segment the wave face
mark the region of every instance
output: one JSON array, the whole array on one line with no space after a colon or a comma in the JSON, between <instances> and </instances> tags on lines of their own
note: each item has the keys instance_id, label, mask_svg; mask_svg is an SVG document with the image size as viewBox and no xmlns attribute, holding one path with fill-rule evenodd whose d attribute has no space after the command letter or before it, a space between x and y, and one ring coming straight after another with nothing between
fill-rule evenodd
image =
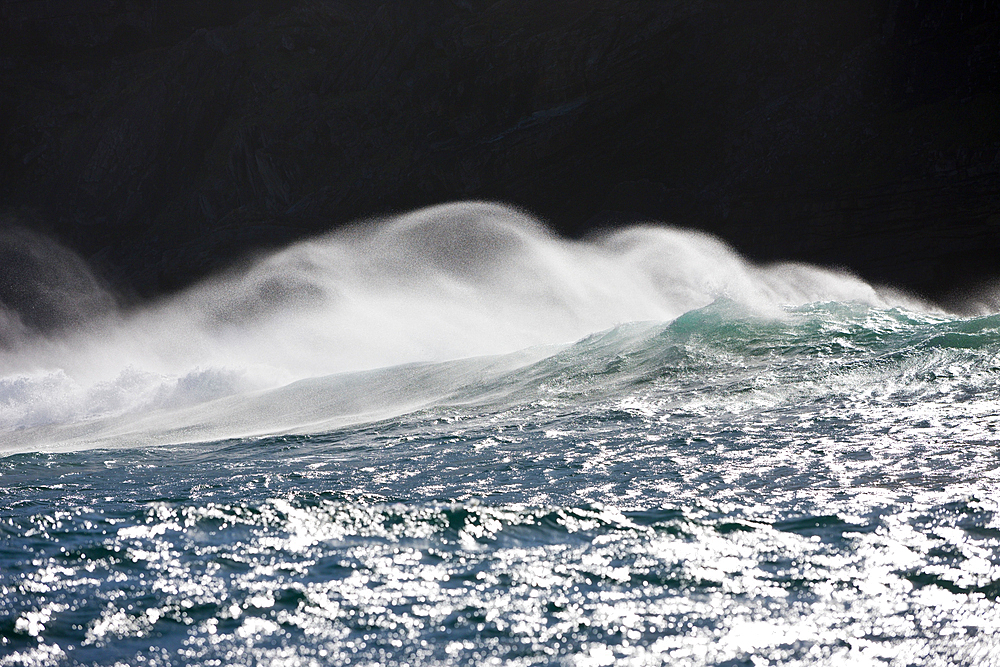
<instances>
[{"instance_id":1,"label":"wave face","mask_svg":"<svg viewBox=\"0 0 1000 667\"><path fill-rule=\"evenodd\" d=\"M902 296L879 291L850 276L801 265L753 267L716 239L701 234L660 227L636 227L583 243L553 237L540 223L514 210L490 204L451 204L357 227L262 258L247 270L202 284L170 300L138 312L106 314L79 324L75 334L52 337L22 335L0 358L0 429L17 432L0 451L64 449L227 438L284 432L308 420L362 420L406 411L455 388L448 378L401 401L324 406L313 413L290 416L286 402L339 392L343 379L330 379L331 392L322 391L323 382L262 395L297 381L392 366L508 354L541 346L565 344L624 322L669 320L725 297L763 314L780 315L780 307L819 301L845 301L887 306L906 302Z\"/></svg>"},{"instance_id":2,"label":"wave face","mask_svg":"<svg viewBox=\"0 0 1000 667\"><path fill-rule=\"evenodd\" d=\"M841 274L799 265L753 267L712 238L650 225L578 243L558 239L520 212L474 203L428 209L296 246L142 312L108 315L63 338L23 338L2 360L0 491L0 665L95 664L678 664L988 664L1000 660L1000 480L996 456L1000 417L1000 315L958 318Z\"/></svg>"}]
</instances>

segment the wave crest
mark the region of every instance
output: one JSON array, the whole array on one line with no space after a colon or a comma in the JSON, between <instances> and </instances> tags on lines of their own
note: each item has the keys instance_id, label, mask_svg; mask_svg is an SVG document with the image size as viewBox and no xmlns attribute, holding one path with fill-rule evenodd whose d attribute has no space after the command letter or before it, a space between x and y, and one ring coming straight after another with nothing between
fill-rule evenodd
<instances>
[{"instance_id":1,"label":"wave crest","mask_svg":"<svg viewBox=\"0 0 1000 667\"><path fill-rule=\"evenodd\" d=\"M197 410L186 418L217 423L210 408L196 407L231 395L246 396L312 378L418 362L441 362L565 344L623 323L642 321L666 322L722 299L738 303L750 313L781 319L784 307L827 301L922 309L926 307L891 291L877 289L848 274L800 264L758 266L746 261L724 243L705 234L653 225L638 226L579 241L561 239L522 211L495 204L473 202L442 205L338 231L264 256L246 269L210 279L160 303L129 313L112 312L60 337L34 337L0 355L3 426L15 429L74 424L152 410ZM238 410L225 419L232 432L249 432L238 420L261 421ZM438 389L415 392L423 400L438 394L441 384ZM378 404L361 410L367 415L380 411ZM60 441L63 436L49 432L45 437ZM213 438L229 432L212 429Z\"/></svg>"}]
</instances>

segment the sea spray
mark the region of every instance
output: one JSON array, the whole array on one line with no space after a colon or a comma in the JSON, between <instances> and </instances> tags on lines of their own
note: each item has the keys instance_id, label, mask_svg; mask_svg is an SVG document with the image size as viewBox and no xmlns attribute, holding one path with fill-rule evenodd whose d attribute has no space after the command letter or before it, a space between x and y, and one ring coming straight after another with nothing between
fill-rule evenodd
<instances>
[{"instance_id":1,"label":"sea spray","mask_svg":"<svg viewBox=\"0 0 1000 667\"><path fill-rule=\"evenodd\" d=\"M0 425L11 430L113 419L115 436L121 433L123 415L156 412L166 421L185 421L179 412L199 403L280 387L306 378L406 364L505 354L538 346L569 343L590 333L631 321L668 321L722 297L741 303L756 313L779 317L783 306L830 300L880 305L917 304L887 290L876 289L847 274L792 263L761 268L743 260L721 241L700 233L650 225L625 229L582 241L562 240L525 213L495 204L461 203L434 207L349 228L266 255L245 269L213 278L161 302L128 313L104 312L76 331L24 340L0 356ZM219 426L198 436L220 437L268 432L280 426L229 418L230 432ZM37 437L22 433L18 439L52 444L104 431L92 424L61 435L51 429ZM209 408L191 417L200 423L213 422Z\"/></svg>"}]
</instances>

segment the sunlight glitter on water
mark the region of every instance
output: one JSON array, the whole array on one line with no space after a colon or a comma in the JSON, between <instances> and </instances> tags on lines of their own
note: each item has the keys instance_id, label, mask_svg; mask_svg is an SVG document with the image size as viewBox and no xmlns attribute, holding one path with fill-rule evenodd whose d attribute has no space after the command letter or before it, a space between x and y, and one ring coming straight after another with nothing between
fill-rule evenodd
<instances>
[{"instance_id":1,"label":"sunlight glitter on water","mask_svg":"<svg viewBox=\"0 0 1000 667\"><path fill-rule=\"evenodd\" d=\"M189 664L272 662L311 664L315 661L372 664L384 660L454 664L492 659L529 663L555 659L575 665L607 660L629 664L713 664L755 656L786 664L891 663L956 664L997 655L1000 627L992 581L1000 580L995 503L951 503L930 497L882 509L865 519L826 517L773 523L746 519L746 508L731 508L728 515L697 507L679 512L622 512L611 507L559 508L310 504L280 498L261 504L199 507L158 503L128 525L109 530L116 521L97 521L81 543L73 530L52 537L58 542L78 544L75 551L37 560L37 568L20 582L4 581L6 600L45 593L58 599L19 615L14 630L41 642L6 656L4 664L48 664L55 652L40 653L49 635L78 641L59 644L80 662L102 650L126 651L148 637L170 637ZM135 591L123 597L123 579Z\"/></svg>"}]
</instances>

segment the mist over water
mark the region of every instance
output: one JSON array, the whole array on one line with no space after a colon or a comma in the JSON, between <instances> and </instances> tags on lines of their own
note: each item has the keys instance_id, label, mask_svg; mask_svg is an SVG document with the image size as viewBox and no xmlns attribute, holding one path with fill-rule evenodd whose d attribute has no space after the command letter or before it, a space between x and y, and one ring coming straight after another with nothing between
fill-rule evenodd
<instances>
[{"instance_id":1,"label":"mist over water","mask_svg":"<svg viewBox=\"0 0 1000 667\"><path fill-rule=\"evenodd\" d=\"M23 326L7 328L16 340L0 357L0 428L15 430L54 425L91 424L61 435L49 429L39 440L24 432L11 440L50 446L64 438L83 445L103 431L94 421L113 419L112 438L124 434L123 416L142 413L148 430L151 410L172 424L226 422L190 436L218 438L281 430L280 420L245 419L221 404L215 417L202 411L184 416L182 410L227 396L248 395L308 378L407 364L507 354L540 346L567 344L593 332L634 321L667 321L724 297L764 317L782 317L780 307L820 301L858 302L876 306L926 307L889 290L878 290L851 276L804 265L753 266L721 242L704 234L652 225L620 230L584 241L562 240L523 212L493 204L459 202L352 227L260 258L250 268L203 282L174 297L135 312L120 313L106 307L88 319L77 312L70 327L46 336L26 334ZM62 251L50 257L55 264L73 263L73 275L80 274L79 262ZM392 402L361 409L394 411Z\"/></svg>"},{"instance_id":2,"label":"mist over water","mask_svg":"<svg viewBox=\"0 0 1000 667\"><path fill-rule=\"evenodd\" d=\"M261 257L252 265L136 311L116 311L98 291L93 299L61 299L62 328L9 313L8 345L0 356L0 665L412 665L969 666L1000 664L1000 314L959 317L841 273L800 265L754 266L712 237L661 226L641 226L582 241L562 240L519 211L488 204L453 204L368 223ZM80 278L78 259L39 274L77 286L60 294L94 294L96 282Z\"/></svg>"}]
</instances>

